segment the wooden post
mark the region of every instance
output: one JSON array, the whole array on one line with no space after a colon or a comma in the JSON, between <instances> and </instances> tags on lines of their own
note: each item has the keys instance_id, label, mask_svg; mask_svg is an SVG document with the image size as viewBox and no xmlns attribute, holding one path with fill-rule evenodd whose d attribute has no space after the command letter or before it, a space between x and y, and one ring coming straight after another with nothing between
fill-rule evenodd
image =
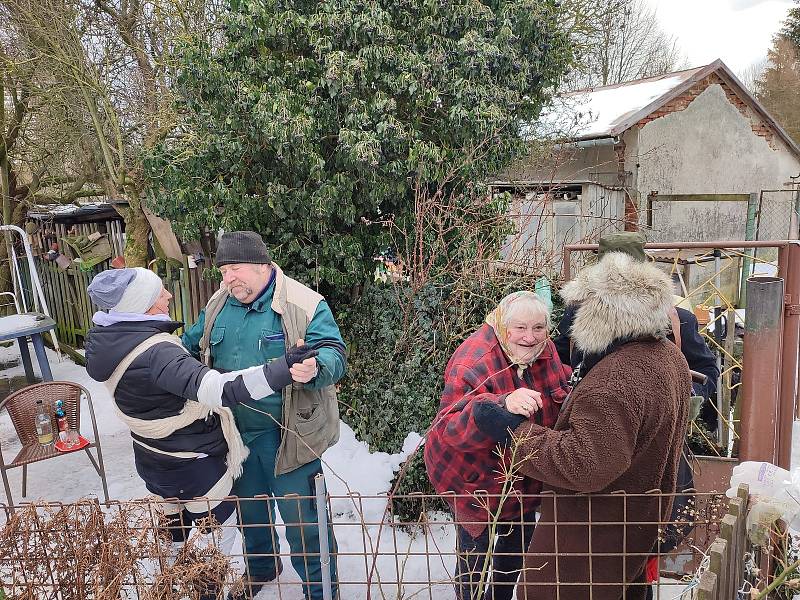
<instances>
[{"instance_id":1,"label":"wooden post","mask_svg":"<svg viewBox=\"0 0 800 600\"><path fill-rule=\"evenodd\" d=\"M708 570L715 573L717 577L716 582L716 597L728 599L725 595L728 581L728 567L727 563L728 555L728 543L725 539L718 537L712 544L709 550L710 565Z\"/></svg>"},{"instance_id":2,"label":"wooden post","mask_svg":"<svg viewBox=\"0 0 800 600\"><path fill-rule=\"evenodd\" d=\"M709 570L703 573L700 578L697 590L697 600L719 600L717 584L718 576Z\"/></svg>"}]
</instances>

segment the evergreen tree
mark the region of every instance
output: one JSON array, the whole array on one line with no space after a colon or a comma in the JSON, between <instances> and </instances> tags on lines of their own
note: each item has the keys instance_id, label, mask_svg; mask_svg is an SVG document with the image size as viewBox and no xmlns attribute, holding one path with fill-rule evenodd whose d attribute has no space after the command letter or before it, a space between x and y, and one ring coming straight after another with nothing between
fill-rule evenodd
<instances>
[{"instance_id":1,"label":"evergreen tree","mask_svg":"<svg viewBox=\"0 0 800 600\"><path fill-rule=\"evenodd\" d=\"M775 37L773 45L768 54L768 64L756 83L756 93L757 97L793 139L800 143L800 82L800 6L791 9L780 33Z\"/></svg>"},{"instance_id":2,"label":"evergreen tree","mask_svg":"<svg viewBox=\"0 0 800 600\"><path fill-rule=\"evenodd\" d=\"M196 237L200 228L253 229L263 234L278 263L299 279L319 285L326 293L362 283L373 267L372 259L388 244L386 220L400 221L414 212L414 189L448 181L476 195L489 178L526 150L522 124L533 121L570 64L569 33L561 26L564 9L557 0L324 0L233 0L219 44L196 42L184 48L177 90L180 124L144 161L155 192L151 204L186 237Z\"/></svg>"}]
</instances>

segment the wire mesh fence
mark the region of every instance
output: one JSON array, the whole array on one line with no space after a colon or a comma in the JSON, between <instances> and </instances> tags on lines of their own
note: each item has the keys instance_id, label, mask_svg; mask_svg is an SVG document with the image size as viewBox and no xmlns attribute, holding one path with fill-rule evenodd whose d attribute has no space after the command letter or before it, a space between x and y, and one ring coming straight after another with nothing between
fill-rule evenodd
<instances>
[{"instance_id":1,"label":"wire mesh fence","mask_svg":"<svg viewBox=\"0 0 800 600\"><path fill-rule=\"evenodd\" d=\"M769 190L762 190L758 197L758 205L755 217L755 229L756 235L754 239L765 240L798 239L798 211L800 207L800 186L793 186L793 189Z\"/></svg>"},{"instance_id":2,"label":"wire mesh fence","mask_svg":"<svg viewBox=\"0 0 800 600\"><path fill-rule=\"evenodd\" d=\"M281 505L323 502L327 509L316 522L293 522L290 509L279 515L267 507L275 498L228 498L240 515L249 502L262 505L268 518L261 524L216 523L211 512L218 502L204 499L208 510L196 520L184 544L174 544L166 503L150 499L103 504L94 499L72 503L35 503L2 508L4 522L0 535L0 585L8 598L66 599L93 598L221 598L244 591L242 575L249 572L248 584L263 598L418 599L482 598L490 589L495 598L510 598L519 580L516 597L590 598L639 598L651 586L656 598L688 598L709 566L708 550L719 532L729 503L723 494L689 491L674 495L656 491L644 494L506 496L499 501L520 507L512 519L455 523L451 514L431 509L443 498L418 494L403 496L324 495L283 497ZM269 540L263 547L246 549L238 541L227 554L222 548L227 529ZM394 505L413 500L419 507L419 519L404 523L394 517ZM552 520L537 519L537 510L548 503ZM318 540L324 531L332 537L329 546ZM469 497L477 503L489 500L477 494ZM272 564L272 572L254 570Z\"/></svg>"}]
</instances>

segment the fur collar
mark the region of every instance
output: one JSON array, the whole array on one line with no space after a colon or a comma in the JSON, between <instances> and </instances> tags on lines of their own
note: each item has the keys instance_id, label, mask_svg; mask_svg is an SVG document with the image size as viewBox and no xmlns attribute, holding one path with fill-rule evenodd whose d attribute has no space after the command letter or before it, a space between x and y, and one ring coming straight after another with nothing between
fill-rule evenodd
<instances>
[{"instance_id":1,"label":"fur collar","mask_svg":"<svg viewBox=\"0 0 800 600\"><path fill-rule=\"evenodd\" d=\"M628 255L620 252L612 252L607 254L595 265L583 269L576 278L563 286L560 293L566 303L579 305L570 334L577 349L587 353L601 353L617 340L651 336L662 336L669 327L668 312L672 305L672 282L667 275L651 264L637 261Z\"/></svg>"}]
</instances>

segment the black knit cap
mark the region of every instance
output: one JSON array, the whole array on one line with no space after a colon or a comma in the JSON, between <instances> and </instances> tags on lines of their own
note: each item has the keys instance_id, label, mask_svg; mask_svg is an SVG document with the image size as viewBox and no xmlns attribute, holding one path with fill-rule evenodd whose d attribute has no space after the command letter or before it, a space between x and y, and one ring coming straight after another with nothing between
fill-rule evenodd
<instances>
[{"instance_id":1,"label":"black knit cap","mask_svg":"<svg viewBox=\"0 0 800 600\"><path fill-rule=\"evenodd\" d=\"M262 238L258 233L251 231L236 231L223 234L218 241L215 262L218 267L229 264L247 263L254 264L272 264L271 256Z\"/></svg>"}]
</instances>

